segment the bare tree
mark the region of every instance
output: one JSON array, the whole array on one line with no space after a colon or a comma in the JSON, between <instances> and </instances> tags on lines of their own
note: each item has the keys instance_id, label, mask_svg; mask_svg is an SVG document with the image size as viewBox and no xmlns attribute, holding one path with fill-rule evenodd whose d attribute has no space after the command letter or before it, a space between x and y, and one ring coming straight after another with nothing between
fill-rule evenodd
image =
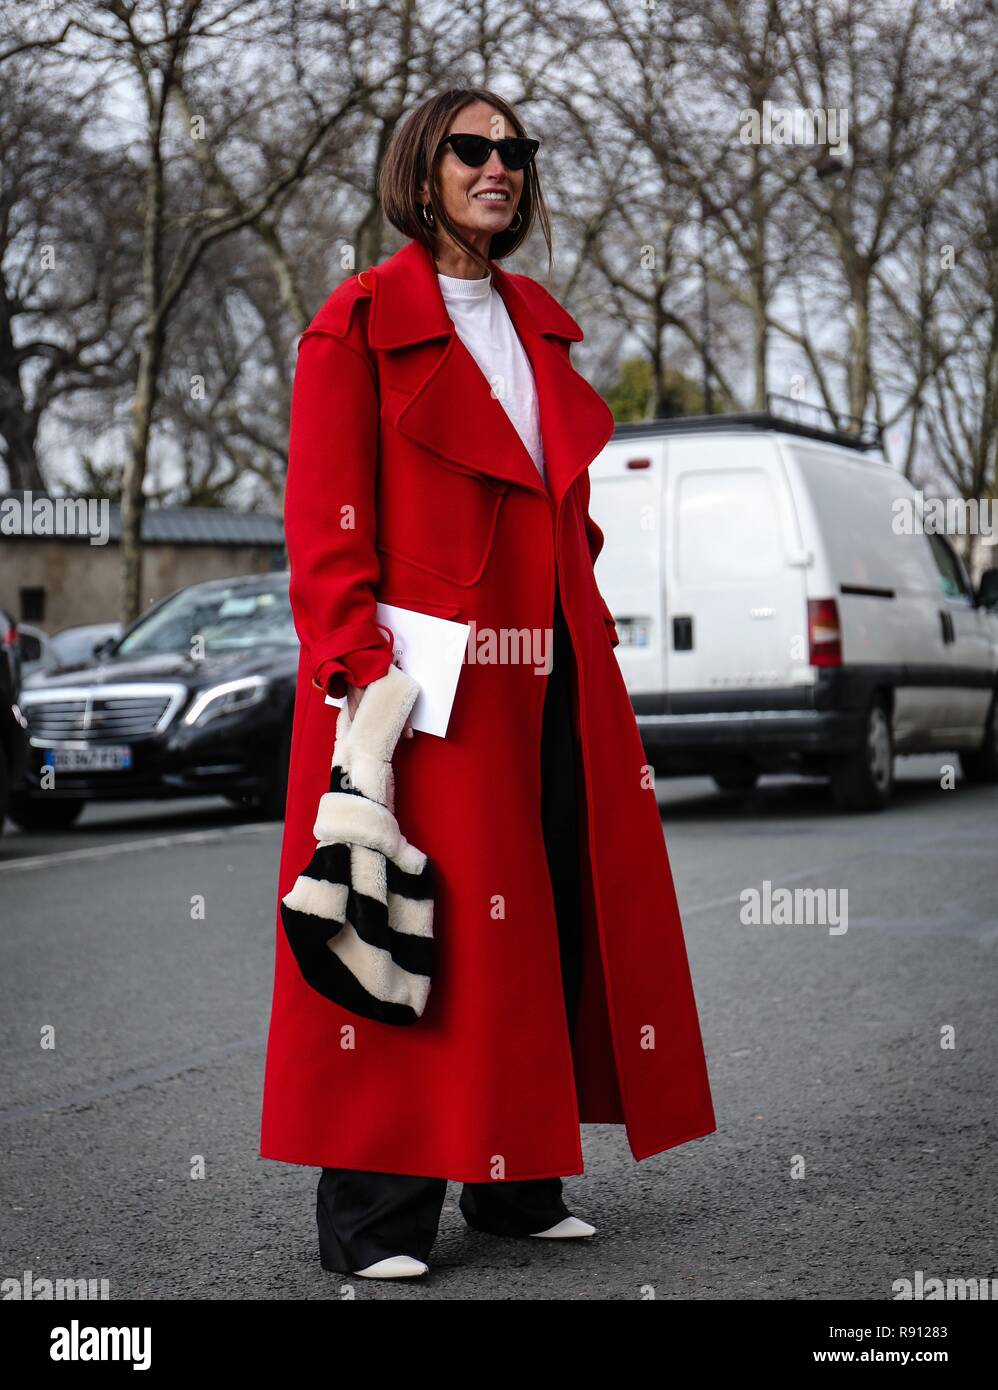
<instances>
[{"instance_id":1,"label":"bare tree","mask_svg":"<svg viewBox=\"0 0 998 1390\"><path fill-rule=\"evenodd\" d=\"M550 43L570 39L570 52L545 79L549 131L559 154L545 165L545 177L551 179L560 237L570 245L570 255L561 254L560 291L570 298L584 290L590 313L599 310L610 324L614 350L626 337L636 342L650 365L649 415L677 413L673 379L675 368L699 360L706 364L705 377L717 383L719 394L731 400L735 393L723 363L723 331L703 304L698 259L703 249L688 210L698 196L697 167L689 144L689 115L681 98L685 50L684 26L690 22L691 8L684 5L648 9L597 0L583 8L546 6L538 18Z\"/></svg>"},{"instance_id":2,"label":"bare tree","mask_svg":"<svg viewBox=\"0 0 998 1390\"><path fill-rule=\"evenodd\" d=\"M3 66L4 97L0 107L0 456L12 488L46 489L46 479L38 455L38 433L47 412L80 391L119 391L135 365L131 346L138 262L134 220L129 217L132 181L128 160L90 147L80 134L97 105L94 90L71 93L61 90L33 47L22 45Z\"/></svg>"},{"instance_id":3,"label":"bare tree","mask_svg":"<svg viewBox=\"0 0 998 1390\"><path fill-rule=\"evenodd\" d=\"M998 172L993 158L980 164L969 180L961 204L962 218L971 235L964 253L955 261L939 316L947 339L956 345L931 378L926 426L934 457L944 476L964 499L998 499ZM983 561L979 538L972 535L965 540L965 556L973 565ZM998 563L994 550L990 550L990 564Z\"/></svg>"},{"instance_id":4,"label":"bare tree","mask_svg":"<svg viewBox=\"0 0 998 1390\"><path fill-rule=\"evenodd\" d=\"M955 186L969 166L965 143L946 138L946 122L950 118L949 83L981 81L980 59L962 42L960 29L924 0L872 9L854 0L824 8L798 0L780 8L797 97L804 106L848 113L850 151L846 158L831 157L816 168L820 178L797 186L802 204L819 217L818 255L825 240L834 255L849 329L845 357L848 412L861 418L872 399L877 407L875 328L877 278L933 205ZM931 150L931 165L923 158Z\"/></svg>"},{"instance_id":5,"label":"bare tree","mask_svg":"<svg viewBox=\"0 0 998 1390\"><path fill-rule=\"evenodd\" d=\"M142 553L140 539L145 480L168 327L208 250L247 228L266 223L289 190L306 178L328 149L333 137L386 75L374 59L366 85L343 87L337 76L340 46L353 40L355 28L363 27L364 13L303 3L298 8L315 56L308 87L299 90L300 73L287 64L289 38L284 16L262 0L104 0L96 5L79 5L73 12L77 31L86 37L82 58L107 64L117 81L131 83L140 96L145 128L134 155L142 168L143 264L141 290L143 308L129 442L122 489L123 620L130 620L140 611ZM205 85L209 68L226 68L233 90L239 90L238 64L252 60L266 64L267 81L243 107L248 119L260 102L274 109L284 100L287 142L277 168L247 159L239 121L218 131L199 112L185 129L183 95L188 83ZM204 183L205 162L196 158L191 144L205 137L220 146L209 165L212 181ZM216 176L228 166L228 178Z\"/></svg>"},{"instance_id":6,"label":"bare tree","mask_svg":"<svg viewBox=\"0 0 998 1390\"><path fill-rule=\"evenodd\" d=\"M283 484L294 338L342 277L389 255L397 240L376 203L377 175L398 122L423 95L450 85L494 85L542 138L540 165L557 232L552 290L587 323L587 343L574 358L619 387L626 410L658 415L765 400L774 380L803 374L834 415L874 413L884 427L906 427L904 470L913 478L931 462L968 488L989 487L994 472L990 254L995 150L989 92L989 0L961 0L959 16L924 0L816 6L805 0L552 0L457 0L444 11L432 0L339 6L336 0L70 0L58 14L12 1L13 22L0 21L0 63L14 75L0 118L0 435L12 480L38 482L37 437L48 415L88 442L119 429L120 403L129 402L127 456L119 487L97 448L86 477L122 497L124 617L140 604L140 520L147 497L247 507L273 506ZM849 148L740 139L745 116L769 103L848 115ZM526 246L513 266L549 278L537 246ZM58 266L38 275L40 247L55 247Z\"/></svg>"}]
</instances>

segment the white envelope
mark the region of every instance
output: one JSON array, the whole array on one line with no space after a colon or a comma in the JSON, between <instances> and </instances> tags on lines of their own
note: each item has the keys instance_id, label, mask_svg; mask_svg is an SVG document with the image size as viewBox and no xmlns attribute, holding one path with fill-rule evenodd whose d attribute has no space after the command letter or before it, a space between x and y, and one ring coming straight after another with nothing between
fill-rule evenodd
<instances>
[{"instance_id":1,"label":"white envelope","mask_svg":"<svg viewBox=\"0 0 998 1390\"><path fill-rule=\"evenodd\" d=\"M377 618L392 630L395 640L393 650L401 669L419 684L420 690L410 715L413 728L445 738L457 684L470 634L470 625L406 608L377 602ZM325 703L341 707L346 697L336 698L326 695Z\"/></svg>"}]
</instances>

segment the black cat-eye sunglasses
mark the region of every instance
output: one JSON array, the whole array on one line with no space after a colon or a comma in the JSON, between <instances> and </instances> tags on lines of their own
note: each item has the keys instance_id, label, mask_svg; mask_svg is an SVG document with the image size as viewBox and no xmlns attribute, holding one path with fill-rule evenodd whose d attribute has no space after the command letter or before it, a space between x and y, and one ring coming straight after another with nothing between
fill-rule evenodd
<instances>
[{"instance_id":1,"label":"black cat-eye sunglasses","mask_svg":"<svg viewBox=\"0 0 998 1390\"><path fill-rule=\"evenodd\" d=\"M516 137L509 137L494 141L486 137L469 133L454 133L447 136L441 141L438 150L449 144L459 159L468 166L477 167L484 165L491 155L493 149L498 150L503 165L509 170L518 171L523 169L534 157L539 147L539 140Z\"/></svg>"}]
</instances>

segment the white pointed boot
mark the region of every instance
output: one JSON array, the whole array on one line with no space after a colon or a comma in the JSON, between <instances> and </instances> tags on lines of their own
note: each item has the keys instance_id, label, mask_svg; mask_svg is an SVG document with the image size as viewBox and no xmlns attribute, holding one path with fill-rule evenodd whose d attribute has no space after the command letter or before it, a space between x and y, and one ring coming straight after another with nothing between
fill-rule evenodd
<instances>
[{"instance_id":1,"label":"white pointed boot","mask_svg":"<svg viewBox=\"0 0 998 1390\"><path fill-rule=\"evenodd\" d=\"M533 1236L540 1238L570 1238L587 1237L595 1234L596 1228L590 1224L575 1216L568 1216L550 1228L542 1232L529 1233Z\"/></svg>"},{"instance_id":2,"label":"white pointed boot","mask_svg":"<svg viewBox=\"0 0 998 1390\"><path fill-rule=\"evenodd\" d=\"M416 1258L404 1255L398 1255L380 1260L360 1270L354 1271L356 1275L369 1278L407 1278L418 1277L428 1272L428 1265Z\"/></svg>"}]
</instances>

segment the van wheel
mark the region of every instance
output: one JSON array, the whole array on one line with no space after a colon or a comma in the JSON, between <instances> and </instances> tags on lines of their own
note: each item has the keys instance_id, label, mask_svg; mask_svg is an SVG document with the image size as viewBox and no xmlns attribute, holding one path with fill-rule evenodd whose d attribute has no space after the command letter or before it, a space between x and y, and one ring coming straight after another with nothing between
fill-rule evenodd
<instances>
[{"instance_id":1,"label":"van wheel","mask_svg":"<svg viewBox=\"0 0 998 1390\"><path fill-rule=\"evenodd\" d=\"M992 699L986 723L984 740L980 749L971 751L961 751L959 755L962 773L966 781L974 783L993 783L998 781L998 693Z\"/></svg>"},{"instance_id":2,"label":"van wheel","mask_svg":"<svg viewBox=\"0 0 998 1390\"><path fill-rule=\"evenodd\" d=\"M838 759L830 769L831 792L836 806L843 811L867 811L884 809L891 797L894 783L894 746L890 717L884 699L877 697L867 709L863 742L857 750Z\"/></svg>"},{"instance_id":3,"label":"van wheel","mask_svg":"<svg viewBox=\"0 0 998 1390\"><path fill-rule=\"evenodd\" d=\"M753 790L758 780L758 773L750 770L732 771L713 774L713 779L717 787L724 792L745 794Z\"/></svg>"}]
</instances>

